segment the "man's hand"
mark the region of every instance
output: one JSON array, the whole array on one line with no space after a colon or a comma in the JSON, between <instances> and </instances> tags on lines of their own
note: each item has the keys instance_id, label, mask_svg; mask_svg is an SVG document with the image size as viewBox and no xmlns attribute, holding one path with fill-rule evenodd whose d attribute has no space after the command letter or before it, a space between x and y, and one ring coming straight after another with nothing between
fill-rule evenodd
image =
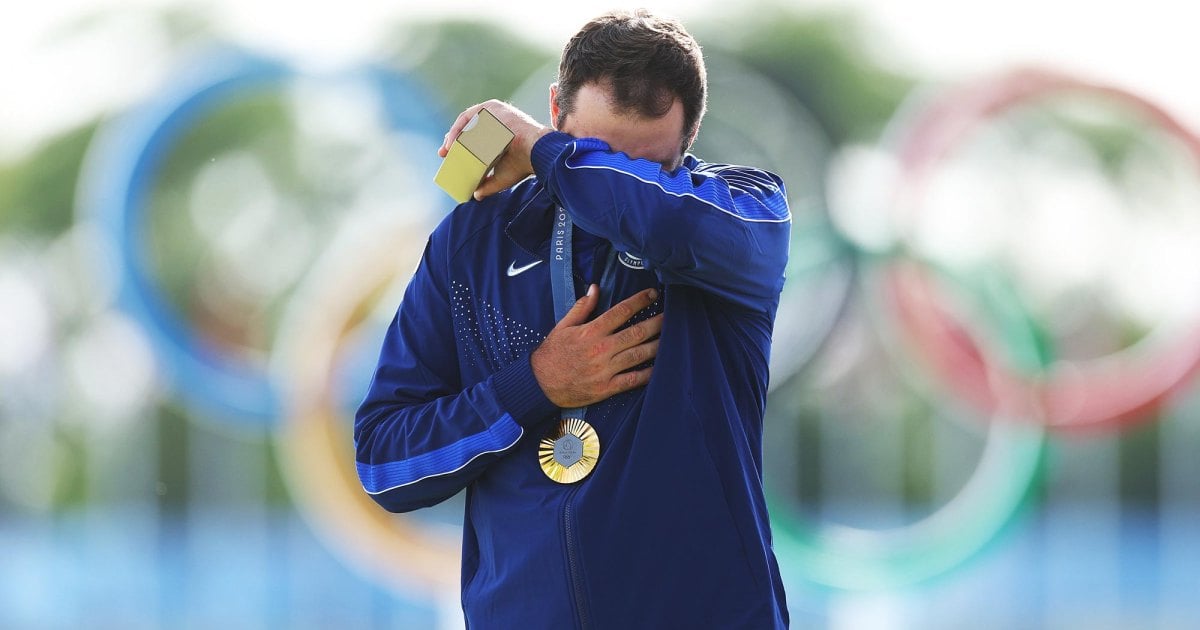
<instances>
[{"instance_id":1,"label":"man's hand","mask_svg":"<svg viewBox=\"0 0 1200 630\"><path fill-rule=\"evenodd\" d=\"M438 151L439 156L444 158L454 141L479 110L485 108L515 134L511 144L495 165L492 173L484 179L473 195L477 200L506 189L519 182L532 173L531 156L532 147L539 138L552 130L550 127L542 125L525 113L508 103L494 99L470 107L459 115L444 138L443 144Z\"/></svg>"},{"instance_id":2,"label":"man's hand","mask_svg":"<svg viewBox=\"0 0 1200 630\"><path fill-rule=\"evenodd\" d=\"M617 304L591 322L586 320L597 304L599 290L592 284L586 296L578 300L531 356L531 364L535 378L550 401L562 408L582 407L647 384L653 367L629 372L624 371L656 357L658 348L657 336L661 331L663 318L660 314L618 332L614 332L634 315L654 302L658 292L653 289L644 290Z\"/></svg>"}]
</instances>

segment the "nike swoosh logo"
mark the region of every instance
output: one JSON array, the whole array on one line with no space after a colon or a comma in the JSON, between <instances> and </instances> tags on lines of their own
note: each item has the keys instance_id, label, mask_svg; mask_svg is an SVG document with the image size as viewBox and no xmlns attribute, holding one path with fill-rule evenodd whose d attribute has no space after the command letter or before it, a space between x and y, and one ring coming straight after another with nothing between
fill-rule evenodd
<instances>
[{"instance_id":1,"label":"nike swoosh logo","mask_svg":"<svg viewBox=\"0 0 1200 630\"><path fill-rule=\"evenodd\" d=\"M536 260L529 264L519 267L515 266L516 261L514 260L507 269L507 276L514 277L536 266L544 261L541 260Z\"/></svg>"}]
</instances>

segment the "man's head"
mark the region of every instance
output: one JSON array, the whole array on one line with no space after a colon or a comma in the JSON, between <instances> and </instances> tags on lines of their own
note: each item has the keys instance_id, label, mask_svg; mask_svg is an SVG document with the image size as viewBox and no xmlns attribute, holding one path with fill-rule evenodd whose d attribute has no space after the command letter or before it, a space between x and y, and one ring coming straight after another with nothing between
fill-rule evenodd
<instances>
[{"instance_id":1,"label":"man's head","mask_svg":"<svg viewBox=\"0 0 1200 630\"><path fill-rule=\"evenodd\" d=\"M678 21L639 10L611 12L590 21L565 46L560 63L557 83L551 89L551 108L555 127L575 135L592 135L608 141L614 149L674 166L696 137L705 108L706 94L706 73L699 45Z\"/></svg>"}]
</instances>

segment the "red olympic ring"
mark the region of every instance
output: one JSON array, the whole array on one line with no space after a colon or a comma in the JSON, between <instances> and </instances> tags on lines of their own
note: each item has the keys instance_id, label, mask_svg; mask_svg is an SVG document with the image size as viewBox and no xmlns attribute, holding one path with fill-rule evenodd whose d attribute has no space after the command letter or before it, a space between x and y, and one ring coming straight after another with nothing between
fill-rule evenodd
<instances>
[{"instance_id":1,"label":"red olympic ring","mask_svg":"<svg viewBox=\"0 0 1200 630\"><path fill-rule=\"evenodd\" d=\"M883 270L886 300L893 310L903 338L942 380L960 394L989 411L1003 411L1006 415L1034 418L1052 428L1099 428L1143 421L1189 382L1200 367L1200 320L1175 328L1159 327L1134 344L1107 356L1085 361L1060 361L1035 374L1021 373L998 360L997 354L978 340L964 319L952 311L949 291L938 283L929 265L902 256ZM1039 70L1017 70L988 81L951 91L917 113L903 130L897 148L899 175L891 202L902 230L916 208L931 174L958 143L964 140L979 124L1013 106L1053 94L1082 93L1115 100L1144 115L1181 142L1200 163L1200 139L1161 107L1124 89L1084 81L1058 73Z\"/></svg>"}]
</instances>

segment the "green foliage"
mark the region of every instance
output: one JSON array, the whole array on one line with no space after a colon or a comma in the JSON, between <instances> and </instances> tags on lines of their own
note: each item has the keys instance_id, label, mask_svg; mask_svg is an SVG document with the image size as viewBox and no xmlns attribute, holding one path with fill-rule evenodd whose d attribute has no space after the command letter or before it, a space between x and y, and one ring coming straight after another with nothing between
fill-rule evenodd
<instances>
[{"instance_id":1,"label":"green foliage","mask_svg":"<svg viewBox=\"0 0 1200 630\"><path fill-rule=\"evenodd\" d=\"M870 57L870 44L855 19L846 14L805 15L777 6L751 6L727 16L687 24L707 49L727 54L773 80L813 113L835 147L851 142L873 143L917 79L900 75ZM145 245L160 288L181 312L194 317L198 269L210 245L198 238L187 207L195 179L208 163L237 150L251 153L283 200L311 218L332 213L349 194L343 187L308 173L296 164L296 145L303 143L282 94L266 92L208 113L181 137L161 160L146 219L152 236ZM440 97L448 118L473 103L510 94L533 74L556 60L558 52L485 20L406 23L395 28L382 53L392 66L411 73ZM0 166L0 232L52 236L69 228L74 218L75 194L80 167L98 123L91 122L52 137L18 161ZM925 508L938 501L932 432L937 418L928 402L910 396L892 401L895 421L902 422L906 459L902 482L907 504ZM1018 296L976 269L976 296L995 318L989 322L1008 347L1029 349L1010 361L1034 374L1048 365L1052 354L1046 332L1023 320ZM156 411L158 502L165 509L183 509L189 500L189 436L194 427L186 411L172 403ZM800 504L814 505L822 498L819 398L829 393L806 389L778 415L800 427L785 450L798 459L797 478L786 484ZM1151 503L1157 499L1158 429L1152 427L1130 432L1121 444L1121 492L1124 499ZM1087 119L1063 117L1052 121L1088 142L1113 173L1144 140L1136 128L1100 126ZM68 507L86 502L87 445L79 432L64 430L58 435L56 505ZM177 51L183 42L209 35L205 20L188 12L168 12L162 22ZM266 441L248 450L266 453L265 488L268 502L286 504L289 496L278 466L275 445ZM265 348L273 331L267 324L234 332L248 348ZM754 115L755 94L744 94L748 115ZM969 461L974 451L952 455ZM274 320L280 305L274 306L268 319ZM770 404L778 408L781 393Z\"/></svg>"},{"instance_id":2,"label":"green foliage","mask_svg":"<svg viewBox=\"0 0 1200 630\"><path fill-rule=\"evenodd\" d=\"M731 24L726 18L717 23L698 23L692 30L703 44L728 51L796 96L821 122L835 145L853 141L872 142L911 87L915 80L889 72L867 56L864 37L855 21L847 15L801 15L778 6L765 6L739 12L740 22Z\"/></svg>"},{"instance_id":3,"label":"green foliage","mask_svg":"<svg viewBox=\"0 0 1200 630\"><path fill-rule=\"evenodd\" d=\"M0 231L41 235L52 235L64 231L73 221L77 177L88 145L96 129L95 122L65 132L48 140L21 161L0 167Z\"/></svg>"},{"instance_id":4,"label":"green foliage","mask_svg":"<svg viewBox=\"0 0 1200 630\"><path fill-rule=\"evenodd\" d=\"M173 403L160 405L154 419L157 425L157 474L156 491L158 505L165 511L182 511L186 509L190 493L189 436L188 415L182 408Z\"/></svg>"},{"instance_id":5,"label":"green foliage","mask_svg":"<svg viewBox=\"0 0 1200 630\"><path fill-rule=\"evenodd\" d=\"M87 490L86 466L88 453L86 442L86 431L79 425L69 425L61 423L55 426L55 441L53 474L55 481L52 503L55 509L64 511L84 504L88 501Z\"/></svg>"},{"instance_id":6,"label":"green foliage","mask_svg":"<svg viewBox=\"0 0 1200 630\"><path fill-rule=\"evenodd\" d=\"M51 235L60 233L70 226L74 217L76 183L85 152L100 123L94 120L50 137L27 155L14 162L0 166L0 231L21 234ZM65 22L50 34L51 43L87 35L120 17L150 12L172 52L183 51L187 46L214 39L215 30L210 19L194 7L169 7L154 10L129 7L83 12Z\"/></svg>"},{"instance_id":7,"label":"green foliage","mask_svg":"<svg viewBox=\"0 0 1200 630\"><path fill-rule=\"evenodd\" d=\"M386 57L396 66L410 70L419 78L438 92L451 116L471 105L493 98L501 98L509 94L536 70L557 59L558 51L546 50L495 24L479 21L448 21L435 23L413 23L398 27L390 39Z\"/></svg>"},{"instance_id":8,"label":"green foliage","mask_svg":"<svg viewBox=\"0 0 1200 630\"><path fill-rule=\"evenodd\" d=\"M274 506L288 506L292 504L291 491L283 474L283 457L278 440L266 440L263 444L266 454L268 465L265 472L264 491L263 499L266 504Z\"/></svg>"}]
</instances>

